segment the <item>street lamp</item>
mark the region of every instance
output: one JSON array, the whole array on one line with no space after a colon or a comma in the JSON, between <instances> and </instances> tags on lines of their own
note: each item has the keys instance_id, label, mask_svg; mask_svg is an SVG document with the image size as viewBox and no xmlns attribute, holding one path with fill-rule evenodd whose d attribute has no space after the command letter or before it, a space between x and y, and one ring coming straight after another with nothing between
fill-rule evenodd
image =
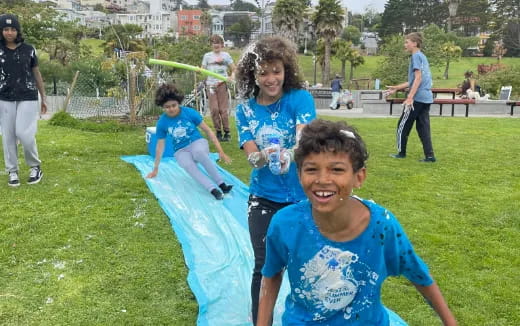
<instances>
[{"instance_id":1,"label":"street lamp","mask_svg":"<svg viewBox=\"0 0 520 326\"><path fill-rule=\"evenodd\" d=\"M460 2L460 0L449 0L448 5L449 14L448 25L448 32L451 32L452 28L452 26L453 18L456 16L458 7Z\"/></svg>"},{"instance_id":2,"label":"street lamp","mask_svg":"<svg viewBox=\"0 0 520 326\"><path fill-rule=\"evenodd\" d=\"M316 85L316 63L317 61L316 54L314 54L312 59L313 59L314 68L314 72L313 85Z\"/></svg>"}]
</instances>

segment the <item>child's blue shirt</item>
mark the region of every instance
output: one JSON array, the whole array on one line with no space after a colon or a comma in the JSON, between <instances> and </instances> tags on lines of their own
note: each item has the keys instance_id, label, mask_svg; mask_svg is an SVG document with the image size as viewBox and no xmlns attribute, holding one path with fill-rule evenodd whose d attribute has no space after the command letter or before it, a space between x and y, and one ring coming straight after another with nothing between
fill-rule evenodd
<instances>
[{"instance_id":1,"label":"child's blue shirt","mask_svg":"<svg viewBox=\"0 0 520 326\"><path fill-rule=\"evenodd\" d=\"M280 147L289 149L296 145L296 125L301 124L307 124L316 118L316 113L314 100L311 94L305 90L291 90L290 92L284 93L280 100L268 106L258 104L254 98L238 105L236 113L236 121L239 137L239 144L241 148L248 141L253 140L260 150L269 146L269 139L275 137L280 139ZM252 170L250 180L250 193L257 196L281 203L296 202L305 199L305 195L298 180L296 164L292 162L288 173L281 175L272 174L268 166Z\"/></svg>"},{"instance_id":2,"label":"child's blue shirt","mask_svg":"<svg viewBox=\"0 0 520 326\"><path fill-rule=\"evenodd\" d=\"M396 218L383 207L369 201L356 198L370 209L370 220L366 229L352 241L336 242L328 239L321 234L312 217L311 205L308 200L287 207L277 212L271 221L266 240L266 260L262 272L265 277L272 277L286 267L291 287L291 291L286 300L283 325L356 325L363 326L372 325L383 326L389 324L388 316L381 301L381 288L384 281L388 276L403 275L411 281L424 286L432 285L433 281L429 274L428 267L415 252L411 243Z\"/></svg>"},{"instance_id":3,"label":"child's blue shirt","mask_svg":"<svg viewBox=\"0 0 520 326\"><path fill-rule=\"evenodd\" d=\"M433 95L431 91L432 83L432 78L428 60L424 54L420 51L412 54L408 71L408 79L409 87L411 88L415 79L415 70L421 70L421 81L414 97L414 101L425 103L433 103Z\"/></svg>"},{"instance_id":4,"label":"child's blue shirt","mask_svg":"<svg viewBox=\"0 0 520 326\"><path fill-rule=\"evenodd\" d=\"M168 134L172 136L173 142L173 151L174 153L202 137L197 127L203 120L202 116L194 109L187 107L180 107L180 113L174 117L170 117L164 113L162 114L157 123L156 128L156 134L158 139L164 139Z\"/></svg>"}]
</instances>

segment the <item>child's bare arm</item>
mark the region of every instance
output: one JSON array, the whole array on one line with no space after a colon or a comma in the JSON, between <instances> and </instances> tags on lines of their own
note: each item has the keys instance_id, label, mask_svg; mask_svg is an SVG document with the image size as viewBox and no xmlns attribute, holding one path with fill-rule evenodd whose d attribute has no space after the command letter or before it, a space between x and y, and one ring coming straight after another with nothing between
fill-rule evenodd
<instances>
[{"instance_id":1,"label":"child's bare arm","mask_svg":"<svg viewBox=\"0 0 520 326\"><path fill-rule=\"evenodd\" d=\"M256 326L266 326L270 325L272 318L274 308L281 284L282 283L283 271L280 271L279 273L270 278L264 277L262 279L260 291L259 303L257 323Z\"/></svg>"},{"instance_id":2,"label":"child's bare arm","mask_svg":"<svg viewBox=\"0 0 520 326\"><path fill-rule=\"evenodd\" d=\"M156 154L154 164L154 169L145 177L148 178L154 178L158 174L160 162L164 151L165 145L165 139L159 139L157 140L156 149Z\"/></svg>"},{"instance_id":3,"label":"child's bare arm","mask_svg":"<svg viewBox=\"0 0 520 326\"><path fill-rule=\"evenodd\" d=\"M437 284L435 282L429 286L423 286L413 283L416 288L423 296L428 302L440 317L442 321L444 326L456 326L457 324L456 320L454 316L448 306Z\"/></svg>"}]
</instances>

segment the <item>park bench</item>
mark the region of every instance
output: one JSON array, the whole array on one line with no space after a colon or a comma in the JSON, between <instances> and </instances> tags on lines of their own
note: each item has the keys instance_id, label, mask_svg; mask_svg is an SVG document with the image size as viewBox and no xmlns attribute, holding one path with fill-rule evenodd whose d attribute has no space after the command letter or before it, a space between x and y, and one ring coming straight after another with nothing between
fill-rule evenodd
<instances>
[{"instance_id":1,"label":"park bench","mask_svg":"<svg viewBox=\"0 0 520 326\"><path fill-rule=\"evenodd\" d=\"M451 116L454 116L454 109L456 104L458 104L465 105L466 109L465 113L465 117L468 117L469 111L469 104L475 104L475 100L473 99L441 99L435 98L433 104L438 104L440 108L439 113L442 117L442 113L443 105L446 104L450 104L452 105ZM392 115L393 111L393 105L396 104L402 104L405 100L405 98L387 98L386 101L390 103L390 115Z\"/></svg>"},{"instance_id":2,"label":"park bench","mask_svg":"<svg viewBox=\"0 0 520 326\"><path fill-rule=\"evenodd\" d=\"M514 111L514 107L517 106L519 106L520 108L520 101L508 101L505 103L511 107L510 115L513 116Z\"/></svg>"}]
</instances>

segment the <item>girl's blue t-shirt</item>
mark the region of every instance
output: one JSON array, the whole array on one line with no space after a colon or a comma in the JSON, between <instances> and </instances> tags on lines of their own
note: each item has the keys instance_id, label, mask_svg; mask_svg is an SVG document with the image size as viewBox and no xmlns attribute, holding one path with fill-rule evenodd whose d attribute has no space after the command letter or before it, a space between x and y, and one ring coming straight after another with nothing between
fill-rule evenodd
<instances>
[{"instance_id":1,"label":"girl's blue t-shirt","mask_svg":"<svg viewBox=\"0 0 520 326\"><path fill-rule=\"evenodd\" d=\"M180 113L174 117L170 117L165 113L162 114L157 123L156 128L156 134L158 139L164 139L168 135L172 135L173 145L173 151L174 153L202 137L198 129L198 126L203 120L202 116L194 109L188 107L180 106Z\"/></svg>"},{"instance_id":2,"label":"girl's blue t-shirt","mask_svg":"<svg viewBox=\"0 0 520 326\"><path fill-rule=\"evenodd\" d=\"M282 148L290 149L296 145L296 126L300 124L307 124L316 118L316 111L313 96L305 90L293 90L283 94L279 101L267 106L257 104L255 97L239 104L236 111L236 121L239 138L239 144L241 148L248 141L253 140L261 151L270 145L269 139L274 137L280 139L280 144ZM253 169L250 178L250 193L257 196L279 203L293 203L305 199L305 195L298 179L296 165L293 161L287 174L279 175L272 174L268 166L258 169Z\"/></svg>"},{"instance_id":3,"label":"girl's blue t-shirt","mask_svg":"<svg viewBox=\"0 0 520 326\"><path fill-rule=\"evenodd\" d=\"M421 81L414 97L414 101L425 103L433 103L433 95L431 90L432 84L432 78L428 60L424 54L420 51L412 54L408 71L408 79L409 87L411 88L415 79L415 70L421 70Z\"/></svg>"},{"instance_id":4,"label":"girl's blue t-shirt","mask_svg":"<svg viewBox=\"0 0 520 326\"><path fill-rule=\"evenodd\" d=\"M292 292L286 297L285 310L282 319L284 325L353 325L364 326L371 325L384 326L389 324L389 318L381 301L381 288L384 281L388 276L403 275L411 281L427 287L433 283L426 265L415 252L411 243L398 221L391 212L373 202L354 197L370 209L370 221L366 229L354 240L343 242L335 242L323 236L317 227L312 216L312 207L308 200L286 207L276 213L271 221L266 239L266 258L262 273L266 277L272 277L286 267Z\"/></svg>"}]
</instances>

